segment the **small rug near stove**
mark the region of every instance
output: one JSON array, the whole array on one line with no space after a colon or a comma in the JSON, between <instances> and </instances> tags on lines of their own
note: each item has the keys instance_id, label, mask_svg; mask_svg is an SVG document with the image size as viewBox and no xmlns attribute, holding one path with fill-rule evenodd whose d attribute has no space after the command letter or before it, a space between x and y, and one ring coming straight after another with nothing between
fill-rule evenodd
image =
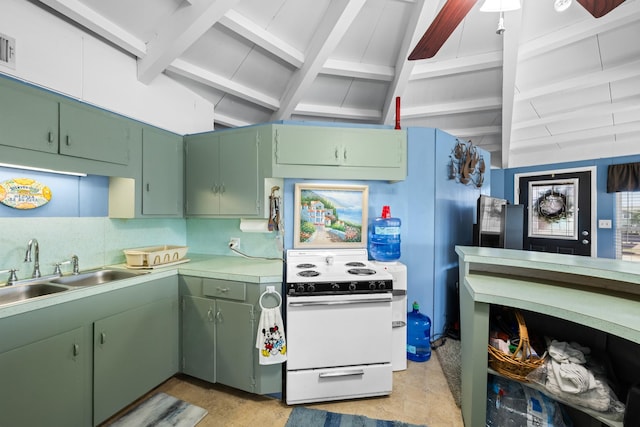
<instances>
[{"instance_id":1,"label":"small rug near stove","mask_svg":"<svg viewBox=\"0 0 640 427\"><path fill-rule=\"evenodd\" d=\"M427 427L396 421L378 420L359 415L355 415L343 414L301 407L294 407L287 421L285 427Z\"/></svg>"},{"instance_id":2,"label":"small rug near stove","mask_svg":"<svg viewBox=\"0 0 640 427\"><path fill-rule=\"evenodd\" d=\"M164 393L159 393L142 402L112 424L109 427L146 427L150 426L159 427L193 427L201 421L207 413L205 409L191 404Z\"/></svg>"}]
</instances>

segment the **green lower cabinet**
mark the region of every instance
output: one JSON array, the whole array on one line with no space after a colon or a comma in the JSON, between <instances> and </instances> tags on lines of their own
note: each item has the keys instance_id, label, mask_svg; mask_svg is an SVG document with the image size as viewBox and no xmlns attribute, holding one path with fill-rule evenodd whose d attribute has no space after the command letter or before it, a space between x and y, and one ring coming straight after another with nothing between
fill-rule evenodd
<instances>
[{"instance_id":1,"label":"green lower cabinet","mask_svg":"<svg viewBox=\"0 0 640 427\"><path fill-rule=\"evenodd\" d=\"M255 384L253 364L255 338L253 306L249 304L191 296L183 296L182 311L182 337L183 373L214 383L219 383L250 392L255 392Z\"/></svg>"},{"instance_id":2,"label":"green lower cabinet","mask_svg":"<svg viewBox=\"0 0 640 427\"><path fill-rule=\"evenodd\" d=\"M214 383L216 382L215 369L215 305L216 301L212 299L188 296L182 296L182 373Z\"/></svg>"},{"instance_id":3,"label":"green lower cabinet","mask_svg":"<svg viewBox=\"0 0 640 427\"><path fill-rule=\"evenodd\" d=\"M0 420L0 426L79 426L86 425L86 414L84 386L87 375L86 367L91 355L85 337L84 328L80 327L0 354Z\"/></svg>"},{"instance_id":4,"label":"green lower cabinet","mask_svg":"<svg viewBox=\"0 0 640 427\"><path fill-rule=\"evenodd\" d=\"M94 323L94 425L100 423L176 373L178 369L178 346L179 342L178 323L178 302L173 299L164 299L99 320Z\"/></svg>"},{"instance_id":5,"label":"green lower cabinet","mask_svg":"<svg viewBox=\"0 0 640 427\"><path fill-rule=\"evenodd\" d=\"M254 322L253 305L223 300L218 300L216 316L216 374L217 382L223 384L249 392L256 392L254 364L254 357L257 350L255 346L256 335Z\"/></svg>"},{"instance_id":6,"label":"green lower cabinet","mask_svg":"<svg viewBox=\"0 0 640 427\"><path fill-rule=\"evenodd\" d=\"M276 394L281 392L281 364L260 366L255 345L258 321L260 316L259 299L266 285L233 281L183 276L180 280L182 307L181 319L182 323L181 335L182 373L214 383L218 383L256 394Z\"/></svg>"}]
</instances>

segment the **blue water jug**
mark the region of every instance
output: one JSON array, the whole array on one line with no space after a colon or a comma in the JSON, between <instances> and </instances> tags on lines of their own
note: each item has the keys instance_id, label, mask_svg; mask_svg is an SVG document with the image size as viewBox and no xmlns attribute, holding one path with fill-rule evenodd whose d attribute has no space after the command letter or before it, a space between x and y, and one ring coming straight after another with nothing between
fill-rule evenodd
<instances>
[{"instance_id":1,"label":"blue water jug","mask_svg":"<svg viewBox=\"0 0 640 427\"><path fill-rule=\"evenodd\" d=\"M431 326L431 321L429 317L419 312L419 304L414 301L412 311L407 314L407 359L417 362L424 362L430 359L431 355L430 330Z\"/></svg>"},{"instance_id":2,"label":"blue water jug","mask_svg":"<svg viewBox=\"0 0 640 427\"><path fill-rule=\"evenodd\" d=\"M401 220L398 218L392 218L390 212L390 206L383 206L381 217L375 218L370 225L368 240L368 247L371 258L378 261L394 261L400 259L400 234Z\"/></svg>"}]
</instances>

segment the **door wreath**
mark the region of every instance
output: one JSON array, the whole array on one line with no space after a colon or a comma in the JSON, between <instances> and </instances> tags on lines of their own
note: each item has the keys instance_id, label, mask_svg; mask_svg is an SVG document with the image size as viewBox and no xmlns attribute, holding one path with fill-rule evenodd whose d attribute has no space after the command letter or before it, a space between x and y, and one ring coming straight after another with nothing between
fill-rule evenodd
<instances>
[{"instance_id":1,"label":"door wreath","mask_svg":"<svg viewBox=\"0 0 640 427\"><path fill-rule=\"evenodd\" d=\"M567 218L570 213L567 204L567 199L565 195L554 190L548 190L541 196L537 200L535 204L535 211L539 217L548 222L556 222Z\"/></svg>"}]
</instances>

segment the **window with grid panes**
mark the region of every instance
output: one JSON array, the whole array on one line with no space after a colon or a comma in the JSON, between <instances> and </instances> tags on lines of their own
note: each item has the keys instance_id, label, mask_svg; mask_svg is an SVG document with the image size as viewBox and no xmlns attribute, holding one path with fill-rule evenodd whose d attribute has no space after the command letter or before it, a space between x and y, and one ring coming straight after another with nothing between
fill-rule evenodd
<instances>
[{"instance_id":1,"label":"window with grid panes","mask_svg":"<svg viewBox=\"0 0 640 427\"><path fill-rule=\"evenodd\" d=\"M616 258L619 259L640 262L640 192L618 192L616 195Z\"/></svg>"}]
</instances>

